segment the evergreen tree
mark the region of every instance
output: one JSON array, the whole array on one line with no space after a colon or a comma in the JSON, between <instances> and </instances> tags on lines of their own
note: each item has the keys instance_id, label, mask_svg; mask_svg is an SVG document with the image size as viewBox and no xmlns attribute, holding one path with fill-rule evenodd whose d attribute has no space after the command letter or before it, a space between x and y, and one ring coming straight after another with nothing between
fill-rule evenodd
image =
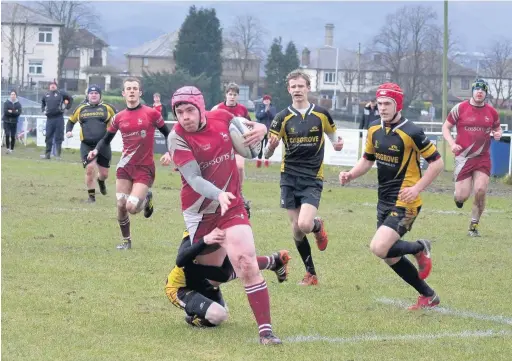
<instances>
[{"instance_id":1,"label":"evergreen tree","mask_svg":"<svg viewBox=\"0 0 512 361\"><path fill-rule=\"evenodd\" d=\"M207 76L210 80L208 86L201 89L204 95L207 107L210 108L221 100L223 95L221 88L222 60L221 56L223 43L222 38L222 32L218 18L214 9L198 9L194 6L191 6L188 14L180 29L179 36L176 47L174 51L174 57L176 64L176 69L185 71L194 77L201 76Z\"/></svg>"},{"instance_id":2,"label":"evergreen tree","mask_svg":"<svg viewBox=\"0 0 512 361\"><path fill-rule=\"evenodd\" d=\"M274 38L273 42L270 49L265 66L266 79L267 89L264 91L272 96L272 102L278 111L282 110L283 108L287 106L288 100L286 96L287 92L286 89L285 78L286 74L283 74L282 68L284 61L282 42L282 38ZM285 90L286 94L283 94L283 89Z\"/></svg>"},{"instance_id":3,"label":"evergreen tree","mask_svg":"<svg viewBox=\"0 0 512 361\"><path fill-rule=\"evenodd\" d=\"M283 72L287 74L290 72L299 68L300 64L298 53L297 49L295 45L291 40L287 45L284 56L283 68Z\"/></svg>"}]
</instances>

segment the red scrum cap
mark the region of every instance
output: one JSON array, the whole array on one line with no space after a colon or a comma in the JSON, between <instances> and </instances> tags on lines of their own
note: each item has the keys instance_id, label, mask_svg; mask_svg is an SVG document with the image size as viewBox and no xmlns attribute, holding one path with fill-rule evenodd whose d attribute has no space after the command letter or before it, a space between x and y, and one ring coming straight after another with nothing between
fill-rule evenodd
<instances>
[{"instance_id":1,"label":"red scrum cap","mask_svg":"<svg viewBox=\"0 0 512 361\"><path fill-rule=\"evenodd\" d=\"M199 110L201 119L204 119L206 109L203 95L199 89L193 86L184 86L176 91L173 95L171 100L171 104L172 110L176 117L175 108L176 106L182 103L189 103L195 106Z\"/></svg>"},{"instance_id":2,"label":"red scrum cap","mask_svg":"<svg viewBox=\"0 0 512 361\"><path fill-rule=\"evenodd\" d=\"M395 103L396 108L394 113L397 113L403 109L403 92L401 88L397 84L393 83L384 83L377 88L376 94L376 98L386 98L390 100Z\"/></svg>"}]
</instances>

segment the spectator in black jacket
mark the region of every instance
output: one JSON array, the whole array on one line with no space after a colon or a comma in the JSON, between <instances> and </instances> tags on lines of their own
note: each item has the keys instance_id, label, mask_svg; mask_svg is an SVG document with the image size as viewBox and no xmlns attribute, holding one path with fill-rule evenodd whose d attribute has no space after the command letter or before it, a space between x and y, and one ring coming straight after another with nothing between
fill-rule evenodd
<instances>
[{"instance_id":1,"label":"spectator in black jacket","mask_svg":"<svg viewBox=\"0 0 512 361\"><path fill-rule=\"evenodd\" d=\"M5 133L6 144L7 150L7 154L12 153L15 144L17 129L18 118L22 112L22 107L20 103L17 98L17 94L15 90L10 91L10 98L5 101L4 106L2 119Z\"/></svg>"},{"instance_id":2,"label":"spectator in black jacket","mask_svg":"<svg viewBox=\"0 0 512 361\"><path fill-rule=\"evenodd\" d=\"M263 101L264 107L260 107L257 112L256 115L258 122L264 124L269 130L272 121L276 115L276 108L272 105L271 101L272 99L270 95L263 95ZM258 156L257 165L258 169L262 164L262 160L264 149L267 144L268 140L268 135L266 135L262 141L262 145L261 150ZM268 158L264 160L265 167L269 166Z\"/></svg>"},{"instance_id":3,"label":"spectator in black jacket","mask_svg":"<svg viewBox=\"0 0 512 361\"><path fill-rule=\"evenodd\" d=\"M369 103L367 103L363 110L363 113L361 118L360 121L359 129L362 129L367 130L370 124L374 121L381 118L380 117L378 110L377 103L376 99L372 99Z\"/></svg>"},{"instance_id":4,"label":"spectator in black jacket","mask_svg":"<svg viewBox=\"0 0 512 361\"><path fill-rule=\"evenodd\" d=\"M55 81L49 85L49 90L42 99L42 111L47 116L46 127L46 138L45 136L46 147L45 154L41 155L41 158L50 159L54 137L55 134L55 143L57 159L60 159L61 153L62 143L64 139L64 119L63 114L65 109L70 109L73 102L73 98L63 90L58 90Z\"/></svg>"}]
</instances>

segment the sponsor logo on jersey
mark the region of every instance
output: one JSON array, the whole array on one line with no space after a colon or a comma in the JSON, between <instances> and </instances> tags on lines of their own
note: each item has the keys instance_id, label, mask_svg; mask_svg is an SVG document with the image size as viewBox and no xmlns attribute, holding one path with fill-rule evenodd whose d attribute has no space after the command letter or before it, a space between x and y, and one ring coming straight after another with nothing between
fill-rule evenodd
<instances>
[{"instance_id":1,"label":"sponsor logo on jersey","mask_svg":"<svg viewBox=\"0 0 512 361\"><path fill-rule=\"evenodd\" d=\"M228 160L230 160L231 157L230 156L232 152L231 151L227 153L226 153L215 158L209 161L202 162L199 164L201 170L207 169L209 167L213 165L216 165Z\"/></svg>"},{"instance_id":2,"label":"sponsor logo on jersey","mask_svg":"<svg viewBox=\"0 0 512 361\"><path fill-rule=\"evenodd\" d=\"M394 152L400 152L400 150L398 146L396 145L392 145L387 149Z\"/></svg>"}]
</instances>

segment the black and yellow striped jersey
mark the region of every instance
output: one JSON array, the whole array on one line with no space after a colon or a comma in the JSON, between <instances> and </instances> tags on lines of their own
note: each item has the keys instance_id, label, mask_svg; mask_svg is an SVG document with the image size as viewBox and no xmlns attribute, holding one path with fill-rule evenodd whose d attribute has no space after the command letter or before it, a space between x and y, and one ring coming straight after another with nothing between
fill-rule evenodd
<instances>
[{"instance_id":1,"label":"black and yellow striped jersey","mask_svg":"<svg viewBox=\"0 0 512 361\"><path fill-rule=\"evenodd\" d=\"M404 203L398 200L398 193L403 188L414 186L421 179L420 154L426 161L431 162L441 157L436 147L424 133L422 129L402 116L399 122L387 128L382 121L378 120L370 124L366 141L364 157L371 161L377 161L378 177L378 198L381 203L408 208L421 206L422 202L420 196L411 203Z\"/></svg>"},{"instance_id":2,"label":"black and yellow striped jersey","mask_svg":"<svg viewBox=\"0 0 512 361\"><path fill-rule=\"evenodd\" d=\"M87 103L83 104L80 104L75 110L69 119L69 125L66 131L70 131L75 123L79 122L81 127L80 136L80 140L91 145L95 145L98 141L102 139L110 123L116 112L114 107L105 103L100 103L96 105Z\"/></svg>"},{"instance_id":3,"label":"black and yellow striped jersey","mask_svg":"<svg viewBox=\"0 0 512 361\"><path fill-rule=\"evenodd\" d=\"M323 180L323 167L325 140L324 133L336 133L336 127L332 118L327 110L317 105L311 104L304 113L290 106L277 114L270 126L270 133L277 136L283 140L283 158L281 168L281 172L297 176L310 177L314 179L318 179Z\"/></svg>"}]
</instances>

